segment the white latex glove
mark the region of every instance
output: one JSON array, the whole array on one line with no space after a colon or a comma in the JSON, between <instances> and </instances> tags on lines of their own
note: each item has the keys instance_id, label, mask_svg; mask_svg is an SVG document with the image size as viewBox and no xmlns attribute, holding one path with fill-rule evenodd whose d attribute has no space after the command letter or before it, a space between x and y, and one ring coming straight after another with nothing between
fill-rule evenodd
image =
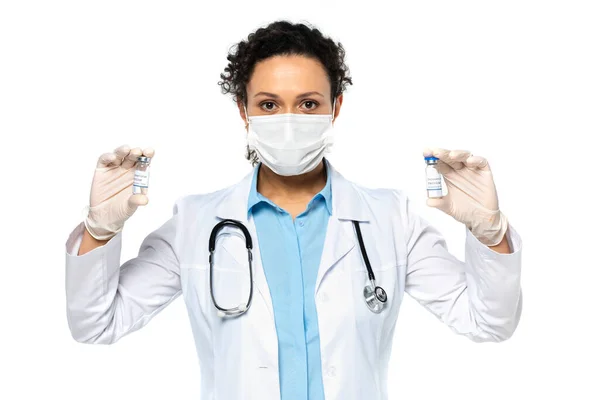
<instances>
[{"instance_id":1,"label":"white latex glove","mask_svg":"<svg viewBox=\"0 0 600 400\"><path fill-rule=\"evenodd\" d=\"M138 206L145 205L149 202L146 194L133 194L133 182L137 159L141 155L153 158L154 152L153 148L148 148L143 151L139 148L130 149L128 145L122 145L113 152L102 154L97 162L90 193L90 205L86 207L87 215L84 221L86 227L91 236L99 240L108 240L122 230L125 222L137 210Z\"/></svg>"},{"instance_id":2,"label":"white latex glove","mask_svg":"<svg viewBox=\"0 0 600 400\"><path fill-rule=\"evenodd\" d=\"M433 148L423 150L424 157L433 156L439 158L437 169L442 175L448 190L448 194L440 199L427 199L428 205L439 209L467 226L467 227L479 241L488 246L494 246L501 242L507 230L508 224L507 218L500 212L497 194L490 166L485 158L478 156L473 156L470 151Z\"/></svg>"}]
</instances>

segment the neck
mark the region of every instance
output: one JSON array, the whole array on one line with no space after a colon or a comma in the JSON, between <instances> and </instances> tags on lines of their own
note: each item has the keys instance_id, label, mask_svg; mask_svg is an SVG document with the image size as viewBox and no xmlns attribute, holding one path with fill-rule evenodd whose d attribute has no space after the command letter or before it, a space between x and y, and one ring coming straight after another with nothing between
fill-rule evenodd
<instances>
[{"instance_id":1,"label":"neck","mask_svg":"<svg viewBox=\"0 0 600 400\"><path fill-rule=\"evenodd\" d=\"M322 160L316 168L304 174L293 176L281 176L276 174L263 164L260 165L257 179L257 191L273 201L278 200L284 201L299 202L307 198L311 198L323 189L326 183L327 177L327 173L325 165L325 160Z\"/></svg>"}]
</instances>

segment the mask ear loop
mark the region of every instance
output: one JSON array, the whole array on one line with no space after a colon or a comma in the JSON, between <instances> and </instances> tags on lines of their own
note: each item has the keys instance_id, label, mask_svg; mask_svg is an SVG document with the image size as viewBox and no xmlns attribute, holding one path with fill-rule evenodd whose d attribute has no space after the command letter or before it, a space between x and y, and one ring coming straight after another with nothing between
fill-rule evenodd
<instances>
[{"instance_id":1,"label":"mask ear loop","mask_svg":"<svg viewBox=\"0 0 600 400\"><path fill-rule=\"evenodd\" d=\"M243 106L244 106L245 122L245 128L247 129L249 125L249 119L245 103Z\"/></svg>"},{"instance_id":2,"label":"mask ear loop","mask_svg":"<svg viewBox=\"0 0 600 400\"><path fill-rule=\"evenodd\" d=\"M335 131L333 128L335 117L336 101L337 103L336 99L334 99L333 104L333 110L331 116L332 117L331 121L330 130L328 134L329 136L328 140L332 141L330 143L334 142L333 141L333 135L335 135ZM326 153L329 153L330 150L328 149L327 148Z\"/></svg>"},{"instance_id":3,"label":"mask ear loop","mask_svg":"<svg viewBox=\"0 0 600 400\"><path fill-rule=\"evenodd\" d=\"M332 120L331 123L332 121L332 125L333 127L333 123L335 119L335 109L337 101L335 98L333 104Z\"/></svg>"}]
</instances>

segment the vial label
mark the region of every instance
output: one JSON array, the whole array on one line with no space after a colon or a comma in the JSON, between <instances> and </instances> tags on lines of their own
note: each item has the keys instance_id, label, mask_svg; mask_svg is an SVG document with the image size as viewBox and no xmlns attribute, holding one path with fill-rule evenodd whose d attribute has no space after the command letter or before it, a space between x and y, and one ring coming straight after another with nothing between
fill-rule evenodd
<instances>
[{"instance_id":1,"label":"vial label","mask_svg":"<svg viewBox=\"0 0 600 400\"><path fill-rule=\"evenodd\" d=\"M426 171L426 176L427 190L430 191L441 191L442 189L442 178L440 173L434 168L427 168Z\"/></svg>"},{"instance_id":2,"label":"vial label","mask_svg":"<svg viewBox=\"0 0 600 400\"><path fill-rule=\"evenodd\" d=\"M134 181L133 185L139 187L144 188L148 188L149 180L149 173L148 169L147 171L136 170L134 176Z\"/></svg>"}]
</instances>

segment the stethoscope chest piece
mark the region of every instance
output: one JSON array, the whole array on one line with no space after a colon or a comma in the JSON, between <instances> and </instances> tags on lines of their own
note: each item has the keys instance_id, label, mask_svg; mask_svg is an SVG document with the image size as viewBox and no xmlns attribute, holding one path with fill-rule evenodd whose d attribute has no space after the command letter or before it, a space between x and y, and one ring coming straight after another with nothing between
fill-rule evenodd
<instances>
[{"instance_id":1,"label":"stethoscope chest piece","mask_svg":"<svg viewBox=\"0 0 600 400\"><path fill-rule=\"evenodd\" d=\"M367 307L374 313L379 313L383 310L384 306L387 301L387 294L383 288L379 286L377 286L375 276L369 260L362 236L361 230L358 221L352 221L355 229L361 252L367 271L369 282L363 289L363 294Z\"/></svg>"},{"instance_id":2,"label":"stethoscope chest piece","mask_svg":"<svg viewBox=\"0 0 600 400\"><path fill-rule=\"evenodd\" d=\"M380 313L383 309L387 300L387 294L384 289L379 286L375 286L373 281L364 287L363 294L367 305L370 310L375 313Z\"/></svg>"}]
</instances>

